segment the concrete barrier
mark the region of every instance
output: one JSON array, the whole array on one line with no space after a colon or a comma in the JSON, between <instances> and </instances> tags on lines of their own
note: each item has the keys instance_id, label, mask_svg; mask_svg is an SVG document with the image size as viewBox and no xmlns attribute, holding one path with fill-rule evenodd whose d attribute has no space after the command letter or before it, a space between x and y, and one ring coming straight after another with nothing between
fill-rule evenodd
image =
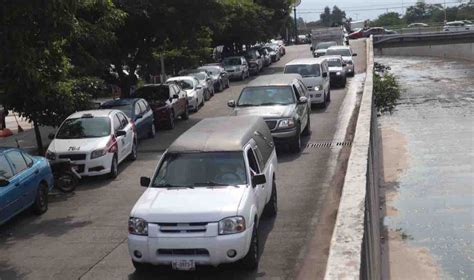
<instances>
[{"instance_id":1,"label":"concrete barrier","mask_svg":"<svg viewBox=\"0 0 474 280\"><path fill-rule=\"evenodd\" d=\"M367 72L362 99L358 116L355 134L347 169L336 221L330 246L330 251L324 279L381 279L380 225L378 183L378 176L379 166L377 153L376 112L373 103L373 70L374 58L372 37L367 40Z\"/></svg>"},{"instance_id":2,"label":"concrete barrier","mask_svg":"<svg viewBox=\"0 0 474 280\"><path fill-rule=\"evenodd\" d=\"M398 56L427 56L444 58L457 59L462 59L467 60L474 61L474 43L465 43L463 44L457 44L435 45L431 45L411 47L385 48L380 48L375 49L375 55Z\"/></svg>"}]
</instances>

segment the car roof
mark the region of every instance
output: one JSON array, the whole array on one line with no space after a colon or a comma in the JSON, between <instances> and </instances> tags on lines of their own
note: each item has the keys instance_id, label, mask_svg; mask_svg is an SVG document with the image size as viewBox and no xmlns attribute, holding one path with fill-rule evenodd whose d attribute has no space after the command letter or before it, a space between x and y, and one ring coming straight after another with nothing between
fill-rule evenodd
<instances>
[{"instance_id":1,"label":"car roof","mask_svg":"<svg viewBox=\"0 0 474 280\"><path fill-rule=\"evenodd\" d=\"M67 118L67 119L76 118L80 118L85 115L90 115L93 117L106 117L110 116L110 114L114 112L118 112L118 110L108 109L101 109L97 110L93 110L81 111L74 113Z\"/></svg>"},{"instance_id":2,"label":"car roof","mask_svg":"<svg viewBox=\"0 0 474 280\"><path fill-rule=\"evenodd\" d=\"M306 65L319 64L323 63L326 59L326 57L320 57L316 58L303 58L295 59L286 64L287 65Z\"/></svg>"},{"instance_id":3,"label":"car roof","mask_svg":"<svg viewBox=\"0 0 474 280\"><path fill-rule=\"evenodd\" d=\"M175 77L170 78L166 81L171 81L182 80L189 79L193 80L196 78L193 76L177 76Z\"/></svg>"},{"instance_id":4,"label":"car roof","mask_svg":"<svg viewBox=\"0 0 474 280\"><path fill-rule=\"evenodd\" d=\"M168 152L208 152L231 151L242 151L244 147L255 135L256 131L263 133L267 132L269 135L263 136L271 138L271 135L266 124L260 116L237 116L235 117L221 117L204 119L185 132L172 143L168 149Z\"/></svg>"},{"instance_id":5,"label":"car roof","mask_svg":"<svg viewBox=\"0 0 474 280\"><path fill-rule=\"evenodd\" d=\"M331 50L336 49L350 49L348 50L352 49L348 46L343 46L337 45L339 46L332 46L328 48L328 50L331 49Z\"/></svg>"},{"instance_id":6,"label":"car roof","mask_svg":"<svg viewBox=\"0 0 474 280\"><path fill-rule=\"evenodd\" d=\"M248 87L267 86L287 86L292 84L295 79L297 79L302 80L302 76L298 74L274 74L272 75L266 75L260 76L248 84Z\"/></svg>"},{"instance_id":7,"label":"car roof","mask_svg":"<svg viewBox=\"0 0 474 280\"><path fill-rule=\"evenodd\" d=\"M139 98L123 98L119 99L116 99L104 102L101 106L116 106L131 105L135 103L137 101L141 99Z\"/></svg>"}]
</instances>

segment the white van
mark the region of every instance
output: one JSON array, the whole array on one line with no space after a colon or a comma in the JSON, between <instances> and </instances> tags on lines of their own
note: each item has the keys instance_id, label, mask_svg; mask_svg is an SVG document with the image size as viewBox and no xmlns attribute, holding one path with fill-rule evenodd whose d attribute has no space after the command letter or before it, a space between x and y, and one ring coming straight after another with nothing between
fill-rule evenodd
<instances>
[{"instance_id":1,"label":"white van","mask_svg":"<svg viewBox=\"0 0 474 280\"><path fill-rule=\"evenodd\" d=\"M312 58L296 59L286 64L284 71L285 74L299 74L303 77L303 81L309 92L311 104L322 104L325 108L330 100L330 78L328 64L324 56L319 58Z\"/></svg>"}]
</instances>

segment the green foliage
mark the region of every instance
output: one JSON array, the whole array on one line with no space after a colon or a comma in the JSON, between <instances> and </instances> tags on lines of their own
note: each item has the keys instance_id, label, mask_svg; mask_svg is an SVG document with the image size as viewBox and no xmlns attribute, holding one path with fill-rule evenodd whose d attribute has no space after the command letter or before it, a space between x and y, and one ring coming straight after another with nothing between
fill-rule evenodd
<instances>
[{"instance_id":1,"label":"green foliage","mask_svg":"<svg viewBox=\"0 0 474 280\"><path fill-rule=\"evenodd\" d=\"M320 16L320 22L322 26L328 27L332 27L339 26L343 25L346 19L346 15L345 12L340 9L336 6L333 7L332 12L331 12L330 8L326 6L323 13Z\"/></svg>"},{"instance_id":2,"label":"green foliage","mask_svg":"<svg viewBox=\"0 0 474 280\"><path fill-rule=\"evenodd\" d=\"M382 26L380 27L389 26L400 26L404 24L404 20L401 17L399 13L393 12L389 12L381 15L375 20L370 24L373 26Z\"/></svg>"},{"instance_id":3,"label":"green foliage","mask_svg":"<svg viewBox=\"0 0 474 280\"><path fill-rule=\"evenodd\" d=\"M396 105L401 93L400 87L397 80L393 74L386 72L382 74L374 71L374 83L373 87L374 99L375 105L378 111L382 113L387 112L392 113L392 112Z\"/></svg>"}]
</instances>

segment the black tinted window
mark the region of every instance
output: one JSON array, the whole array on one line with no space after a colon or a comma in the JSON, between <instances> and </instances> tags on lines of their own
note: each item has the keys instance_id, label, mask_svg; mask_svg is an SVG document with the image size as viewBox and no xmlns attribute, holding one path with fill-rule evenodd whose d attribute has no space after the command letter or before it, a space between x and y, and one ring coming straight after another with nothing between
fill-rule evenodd
<instances>
[{"instance_id":1,"label":"black tinted window","mask_svg":"<svg viewBox=\"0 0 474 280\"><path fill-rule=\"evenodd\" d=\"M27 164L24 158L19 151L13 151L6 154L7 157L10 161L13 167L15 174L17 174L26 169L27 169Z\"/></svg>"},{"instance_id":2,"label":"black tinted window","mask_svg":"<svg viewBox=\"0 0 474 280\"><path fill-rule=\"evenodd\" d=\"M13 174L11 168L6 159L5 156L1 155L0 156L0 177L2 177L8 180L9 179L13 176Z\"/></svg>"},{"instance_id":3,"label":"black tinted window","mask_svg":"<svg viewBox=\"0 0 474 280\"><path fill-rule=\"evenodd\" d=\"M33 159L28 154L24 153L21 154L24 156L24 157L28 167L31 167L33 164Z\"/></svg>"},{"instance_id":4,"label":"black tinted window","mask_svg":"<svg viewBox=\"0 0 474 280\"><path fill-rule=\"evenodd\" d=\"M110 121L108 117L87 117L83 118L67 119L60 128L56 138L61 139L72 139L91 138L95 138L102 137L110 135Z\"/></svg>"},{"instance_id":5,"label":"black tinted window","mask_svg":"<svg viewBox=\"0 0 474 280\"><path fill-rule=\"evenodd\" d=\"M249 149L247 152L247 157L249 162L249 166L253 172L253 175L259 174L260 172L257 162L257 161L253 152L252 149Z\"/></svg>"}]
</instances>

